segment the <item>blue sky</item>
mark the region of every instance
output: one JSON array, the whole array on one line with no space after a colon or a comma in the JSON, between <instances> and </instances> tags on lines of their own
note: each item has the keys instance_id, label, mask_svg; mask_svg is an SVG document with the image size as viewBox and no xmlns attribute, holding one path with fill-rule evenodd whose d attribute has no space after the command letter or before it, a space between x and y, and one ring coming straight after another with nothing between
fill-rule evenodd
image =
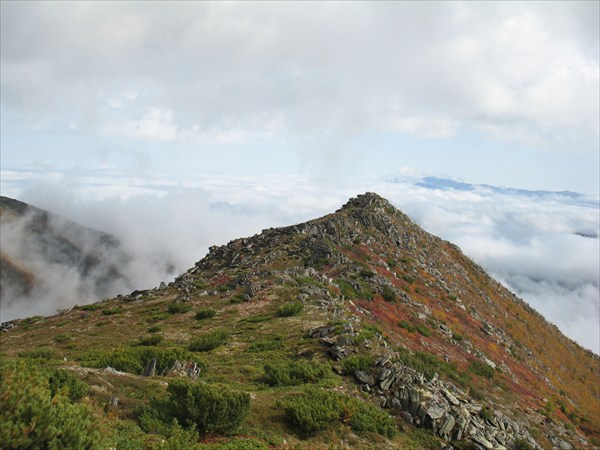
<instances>
[{"instance_id":1,"label":"blue sky","mask_svg":"<svg viewBox=\"0 0 600 450\"><path fill-rule=\"evenodd\" d=\"M599 2L2 2L1 6L1 43L0 192L58 213L70 219L114 233L144 262L130 276L155 285L173 275L149 270L147 265L166 257L182 272L202 256L209 245L258 232L264 228L306 220L335 210L350 197L369 189L387 197L427 230L452 241L571 336L598 353L600 349L598 211L600 158L599 137L600 59ZM425 175L518 189L582 192L585 202L561 196L536 197L478 187L472 191L432 189L417 186Z\"/></svg>"}]
</instances>

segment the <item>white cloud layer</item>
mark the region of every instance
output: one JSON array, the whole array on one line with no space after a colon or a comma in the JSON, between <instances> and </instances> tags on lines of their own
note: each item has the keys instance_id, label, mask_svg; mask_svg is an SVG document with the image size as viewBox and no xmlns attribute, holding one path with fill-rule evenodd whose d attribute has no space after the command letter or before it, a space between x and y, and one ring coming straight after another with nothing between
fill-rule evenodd
<instances>
[{"instance_id":1,"label":"white cloud layer","mask_svg":"<svg viewBox=\"0 0 600 450\"><path fill-rule=\"evenodd\" d=\"M40 174L40 182L22 186L18 175L3 171L3 195L18 195L21 199L88 226L95 227L119 237L127 251L136 257L126 273L137 288L151 288L174 277L167 270L166 261L173 263L176 274L185 271L204 255L210 245L223 244L234 238L255 234L266 228L297 223L332 212L350 197L362 192L375 191L389 199L426 230L459 245L465 253L559 327L565 334L600 354L600 317L599 296L600 250L599 243L600 223L598 198L513 191L477 186L468 191L455 189L432 189L417 185L422 179L408 168L399 178L386 181L378 178L334 177L325 180L299 176L225 177L205 174L175 182L158 177L138 178L123 181L122 174L106 171L84 174L76 182L70 174L62 178L58 172L52 182Z\"/></svg>"},{"instance_id":2,"label":"white cloud layer","mask_svg":"<svg viewBox=\"0 0 600 450\"><path fill-rule=\"evenodd\" d=\"M235 136L234 141L253 139L253 132L240 135L240 129L269 128L268 122L276 116L282 125L275 130L278 137L334 133L351 135L372 131L414 134L430 138L449 138L463 129L478 129L493 139L544 146L566 151L597 151L599 109L598 2L566 2L518 2L490 3L448 2L433 4L412 2L368 3L261 3L185 2L181 3L7 2L2 4L2 105L32 126L42 126L51 116L55 129L62 124L126 134L131 137L164 141L180 137Z\"/></svg>"}]
</instances>

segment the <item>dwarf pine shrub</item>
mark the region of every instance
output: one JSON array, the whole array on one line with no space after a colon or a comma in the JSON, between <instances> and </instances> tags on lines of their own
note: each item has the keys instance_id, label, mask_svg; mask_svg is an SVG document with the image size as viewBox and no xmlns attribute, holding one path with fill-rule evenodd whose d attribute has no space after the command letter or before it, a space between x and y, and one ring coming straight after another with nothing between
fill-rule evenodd
<instances>
[{"instance_id":1,"label":"dwarf pine shrub","mask_svg":"<svg viewBox=\"0 0 600 450\"><path fill-rule=\"evenodd\" d=\"M91 412L86 406L72 403L69 399L79 397L78 385L69 377L21 361L19 362L4 362L0 367L0 396L2 403L0 410L0 438L3 448L93 449L101 447L101 436L95 425ZM49 381L50 375L54 375L54 381ZM72 395L70 388L74 389Z\"/></svg>"},{"instance_id":2,"label":"dwarf pine shrub","mask_svg":"<svg viewBox=\"0 0 600 450\"><path fill-rule=\"evenodd\" d=\"M357 370L363 371L368 369L374 365L374 357L370 355L366 354L359 354L346 357L341 362L342 370L344 375L352 375Z\"/></svg>"},{"instance_id":3,"label":"dwarf pine shrub","mask_svg":"<svg viewBox=\"0 0 600 450\"><path fill-rule=\"evenodd\" d=\"M191 305L187 303L178 302L174 302L170 304L169 305L167 309L167 310L169 314L179 314L188 312L192 309L192 305Z\"/></svg>"},{"instance_id":4,"label":"dwarf pine shrub","mask_svg":"<svg viewBox=\"0 0 600 450\"><path fill-rule=\"evenodd\" d=\"M156 358L156 373L163 373L172 367L176 360L183 361L193 361L202 367L202 373L208 368L205 363L184 349L174 348L143 347L118 348L112 351L91 352L85 355L81 359L82 365L90 367L95 367L100 368L109 366L119 371L137 374L141 374L152 360Z\"/></svg>"},{"instance_id":5,"label":"dwarf pine shrub","mask_svg":"<svg viewBox=\"0 0 600 450\"><path fill-rule=\"evenodd\" d=\"M390 286L386 285L383 288L382 292L382 296L384 300L388 302L392 302L396 300L396 294L393 289Z\"/></svg>"},{"instance_id":6,"label":"dwarf pine shrub","mask_svg":"<svg viewBox=\"0 0 600 450\"><path fill-rule=\"evenodd\" d=\"M214 317L216 314L216 310L212 308L208 307L210 308L205 308L198 310L195 316L195 319L200 320Z\"/></svg>"},{"instance_id":7,"label":"dwarf pine shrub","mask_svg":"<svg viewBox=\"0 0 600 450\"><path fill-rule=\"evenodd\" d=\"M313 434L331 427L337 424L347 424L356 432L374 432L391 438L396 434L397 430L392 418L385 412L375 406L345 395L308 386L301 395L294 394L284 398L277 403L284 411L286 418L291 424L307 434Z\"/></svg>"},{"instance_id":8,"label":"dwarf pine shrub","mask_svg":"<svg viewBox=\"0 0 600 450\"><path fill-rule=\"evenodd\" d=\"M264 364L265 377L264 378L266 384L273 386L289 386L298 385L306 383L316 383L331 376L331 367L327 364L322 364L303 360L291 361L286 360Z\"/></svg>"},{"instance_id":9,"label":"dwarf pine shrub","mask_svg":"<svg viewBox=\"0 0 600 450\"><path fill-rule=\"evenodd\" d=\"M194 383L179 379L175 379L169 385L167 389L169 397L167 408L171 415L181 423L196 427L200 432L222 433L235 431L240 425L250 409L250 397L247 393L236 391L224 385L214 385Z\"/></svg>"},{"instance_id":10,"label":"dwarf pine shrub","mask_svg":"<svg viewBox=\"0 0 600 450\"><path fill-rule=\"evenodd\" d=\"M204 352L212 350L226 343L230 335L230 333L226 330L217 330L212 332L207 333L196 338L191 341L189 346L189 350L195 352Z\"/></svg>"},{"instance_id":11,"label":"dwarf pine shrub","mask_svg":"<svg viewBox=\"0 0 600 450\"><path fill-rule=\"evenodd\" d=\"M303 303L299 301L295 301L297 302L286 303L277 308L277 315L280 317L286 317L293 316L298 314L302 311L303 307Z\"/></svg>"}]
</instances>

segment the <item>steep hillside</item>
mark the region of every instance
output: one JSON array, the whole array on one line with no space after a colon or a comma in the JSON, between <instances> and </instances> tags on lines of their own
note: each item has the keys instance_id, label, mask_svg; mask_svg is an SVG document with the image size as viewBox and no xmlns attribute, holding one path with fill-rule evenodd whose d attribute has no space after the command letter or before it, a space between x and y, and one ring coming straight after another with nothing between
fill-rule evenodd
<instances>
[{"instance_id":1,"label":"steep hillside","mask_svg":"<svg viewBox=\"0 0 600 450\"><path fill-rule=\"evenodd\" d=\"M0 295L3 320L35 311L54 313L46 308L44 303L52 303L48 297L55 296L74 296L67 303L109 296L128 286L127 279L119 272L119 267L126 263L127 257L120 248L118 241L111 235L87 228L17 200L0 196L0 228L2 243L0 254Z\"/></svg>"},{"instance_id":2,"label":"steep hillside","mask_svg":"<svg viewBox=\"0 0 600 450\"><path fill-rule=\"evenodd\" d=\"M77 389L86 392L71 403L83 402L92 415L85 427L101 432L90 445L100 448L272 448L455 448L459 449L594 448L600 443L600 358L576 345L467 258L457 247L425 232L383 198L369 192L353 199L332 215L290 227L264 230L261 234L209 249L209 254L173 283L70 310L51 318L36 317L4 324L1 336L5 378L2 399L25 384L17 373L44 370L37 378L55 380L59 371L86 383ZM78 385L69 377L62 385L69 394ZM12 420L9 412L1 420Z\"/></svg>"}]
</instances>

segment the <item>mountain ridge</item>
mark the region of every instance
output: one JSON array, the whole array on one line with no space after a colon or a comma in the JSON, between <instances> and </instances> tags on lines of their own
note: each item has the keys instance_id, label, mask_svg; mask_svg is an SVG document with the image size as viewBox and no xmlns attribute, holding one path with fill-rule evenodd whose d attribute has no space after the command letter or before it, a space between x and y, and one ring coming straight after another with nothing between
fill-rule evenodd
<instances>
[{"instance_id":1,"label":"mountain ridge","mask_svg":"<svg viewBox=\"0 0 600 450\"><path fill-rule=\"evenodd\" d=\"M248 375L224 364L236 361L252 373L261 372L260 365L272 359L293 360L330 360L334 371L343 377L339 388L382 406L395 417L401 430L426 429L443 442L464 448L509 448L519 442L535 448L590 447L589 441L598 439L600 391L595 383L600 375L599 358L568 339L529 306L500 285L455 246L424 231L390 203L372 192L351 199L334 213L303 223L275 229L210 248L208 254L174 282L100 303L98 309L110 312L102 316L78 307L58 317L39 320L39 324L69 320L74 332L91 338L90 330L110 319L111 329L124 333L119 342L130 341L143 330L143 319L152 311L212 308L217 318L207 326L209 331L225 327L232 329L232 340L206 357L220 377L251 391L269 411L277 408L270 396L279 394L264 390L256 377L240 384L232 374L247 380ZM184 346L198 334L188 311L179 316L156 313L147 318L162 323L164 340L172 347ZM24 335L19 321L1 338L18 349L16 336ZM317 436L307 441L281 431L287 439L309 447L323 445ZM248 353L248 349L261 342L284 353ZM85 349L58 347L67 357L86 359ZM96 332L100 347L117 349L119 344ZM52 336L28 338L30 345L48 345ZM371 361L350 371L351 364L365 357ZM251 435L258 435L259 426L252 421ZM279 316L280 308L298 312ZM381 440L381 447L398 445ZM256 405L253 411L260 416L262 410ZM366 445L358 436L358 446Z\"/></svg>"},{"instance_id":2,"label":"mountain ridge","mask_svg":"<svg viewBox=\"0 0 600 450\"><path fill-rule=\"evenodd\" d=\"M129 287L127 278L118 270L117 265L125 265L128 257L122 249L118 240L112 235L86 227L60 217L47 211L12 198L0 196L0 224L2 228L1 271L1 297L5 316L7 310L13 311L37 309L44 306L36 299L48 296L55 282L54 274L62 272L63 284L69 277L74 286L72 292L59 292L64 296L77 294L78 298L85 297L102 297L112 295L118 292L118 288Z\"/></svg>"}]
</instances>

